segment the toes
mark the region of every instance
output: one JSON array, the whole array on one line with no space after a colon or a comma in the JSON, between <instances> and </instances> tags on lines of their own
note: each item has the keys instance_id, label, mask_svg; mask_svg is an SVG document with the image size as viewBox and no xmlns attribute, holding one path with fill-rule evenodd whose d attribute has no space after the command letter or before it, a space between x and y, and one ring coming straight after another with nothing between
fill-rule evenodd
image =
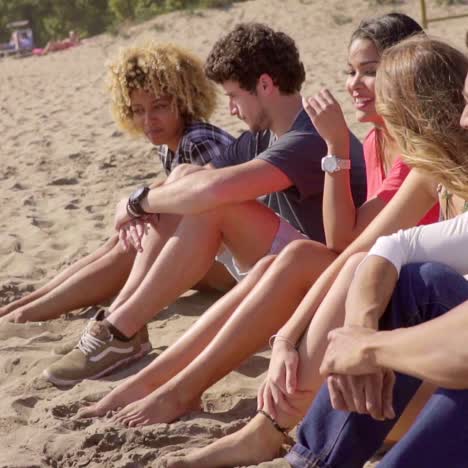
<instances>
[{"instance_id":1,"label":"toes","mask_svg":"<svg viewBox=\"0 0 468 468\"><path fill-rule=\"evenodd\" d=\"M83 407L77 411L77 412L74 417L78 419L85 418L90 418L98 415L98 413L95 407L93 406L89 406L91 407Z\"/></svg>"}]
</instances>

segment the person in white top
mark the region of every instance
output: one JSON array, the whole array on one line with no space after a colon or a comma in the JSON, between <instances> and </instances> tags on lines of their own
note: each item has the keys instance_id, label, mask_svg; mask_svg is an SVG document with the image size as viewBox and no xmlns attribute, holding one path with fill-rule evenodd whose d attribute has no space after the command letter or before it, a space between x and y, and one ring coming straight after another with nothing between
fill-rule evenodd
<instances>
[{"instance_id":1,"label":"person in white top","mask_svg":"<svg viewBox=\"0 0 468 468\"><path fill-rule=\"evenodd\" d=\"M254 433L251 423L241 430L182 458L166 460L170 468L231 466L263 460L272 452L272 444L285 439L280 430L298 418L297 410L312 391L310 384L316 372L314 365L327 349L320 371L327 377L331 393L324 385L299 430L297 443L286 459L293 466L361 467L380 446L404 408L424 380L440 386L420 417L434 417L428 424L416 424L378 467L421 466L464 466L461 455L466 446L466 430L460 425L468 416L468 392L453 389L468 388L467 342L467 305L457 306L468 299L468 283L460 274L468 272L468 258L463 247L468 241L468 214L458 218L433 225L400 232L379 242L376 247L383 256L371 254L352 277L363 257L361 253L350 258L326 296L318 299L321 303L302 340L282 336L281 344L296 361L297 379L293 393L282 387L269 403L276 410L271 427L257 425ZM407 40L385 52L377 74L378 108L409 165L443 184L450 192L463 198L468 198L468 143L466 130L468 126L468 82L464 86L464 100L461 92L468 70L468 57L440 41L424 38ZM451 266L431 263L403 268L390 305L380 324L396 331L377 332L378 319L384 312L398 278L396 265L429 260L443 261ZM346 326L330 333L328 349L321 341L331 330L342 325L346 300ZM388 368L408 374L397 378L393 393L394 373ZM419 458L402 462L401 457L409 457L408 451ZM461 127L456 128L456 121L462 112ZM383 257L390 252L393 263ZM410 330L398 328L414 325ZM434 318L433 322L418 324ZM435 318L448 311L444 317Z\"/></svg>"}]
</instances>

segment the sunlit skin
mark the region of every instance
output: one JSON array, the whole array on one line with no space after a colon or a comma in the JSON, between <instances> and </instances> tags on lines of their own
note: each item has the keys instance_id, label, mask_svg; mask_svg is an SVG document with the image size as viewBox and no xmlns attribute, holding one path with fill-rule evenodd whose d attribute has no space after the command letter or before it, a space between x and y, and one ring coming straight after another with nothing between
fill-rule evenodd
<instances>
[{"instance_id":1,"label":"sunlit skin","mask_svg":"<svg viewBox=\"0 0 468 468\"><path fill-rule=\"evenodd\" d=\"M240 87L238 83L234 81L227 81L222 84L225 93L229 100L229 110L231 115L237 117L246 123L252 132L256 132L270 128L270 120L258 94L246 90Z\"/></svg>"},{"instance_id":2,"label":"sunlit skin","mask_svg":"<svg viewBox=\"0 0 468 468\"><path fill-rule=\"evenodd\" d=\"M382 118L378 115L375 106L375 85L376 73L380 59L380 54L372 41L365 39L355 39L350 46L348 57L348 65L346 71L348 77L346 81L346 87L353 100L356 114L356 119L360 122L368 122L378 126L382 126L383 122Z\"/></svg>"},{"instance_id":3,"label":"sunlit skin","mask_svg":"<svg viewBox=\"0 0 468 468\"><path fill-rule=\"evenodd\" d=\"M133 121L136 127L142 130L150 142L156 145L167 145L171 151L176 151L184 130L184 122L177 107L173 103L172 98L168 96L156 96L152 93L141 89L133 90L130 96L131 102L131 108L133 116Z\"/></svg>"},{"instance_id":4,"label":"sunlit skin","mask_svg":"<svg viewBox=\"0 0 468 468\"><path fill-rule=\"evenodd\" d=\"M463 92L463 94L465 102L465 106L460 119L460 123L461 127L467 130L468 130L468 73L465 82Z\"/></svg>"}]
</instances>

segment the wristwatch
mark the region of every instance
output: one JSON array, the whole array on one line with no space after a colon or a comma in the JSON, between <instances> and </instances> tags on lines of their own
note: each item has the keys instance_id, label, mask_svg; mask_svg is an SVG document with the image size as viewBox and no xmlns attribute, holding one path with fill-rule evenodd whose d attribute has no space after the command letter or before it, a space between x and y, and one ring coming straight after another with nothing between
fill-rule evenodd
<instances>
[{"instance_id":1,"label":"wristwatch","mask_svg":"<svg viewBox=\"0 0 468 468\"><path fill-rule=\"evenodd\" d=\"M149 214L152 214L146 212L141 206L141 202L146 198L149 191L149 187L145 186L136 189L130 196L127 203L127 212L130 217L134 218Z\"/></svg>"},{"instance_id":2,"label":"wristwatch","mask_svg":"<svg viewBox=\"0 0 468 468\"><path fill-rule=\"evenodd\" d=\"M329 173L333 173L337 172L341 170L350 170L351 166L351 161L348 159L342 159L337 157L333 155L328 155L323 157L321 161L321 165L322 171Z\"/></svg>"}]
</instances>

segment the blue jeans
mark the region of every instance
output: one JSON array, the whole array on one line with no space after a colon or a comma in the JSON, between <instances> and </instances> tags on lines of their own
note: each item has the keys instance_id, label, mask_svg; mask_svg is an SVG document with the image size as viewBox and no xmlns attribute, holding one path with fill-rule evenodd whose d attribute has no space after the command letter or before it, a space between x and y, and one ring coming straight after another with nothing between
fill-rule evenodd
<instances>
[{"instance_id":1,"label":"blue jeans","mask_svg":"<svg viewBox=\"0 0 468 468\"><path fill-rule=\"evenodd\" d=\"M367 415L334 410L331 405L327 386L323 385L309 410L298 431L298 441L286 458L293 468L319 467L324 468L360 468L379 449L386 437L421 384L420 379L397 373L393 400L396 418L392 420L378 421ZM468 390L451 390L440 388L435 392L406 435L387 453L379 464L379 468L468 468ZM392 329L417 325L442 315L468 299L468 281L445 265L432 263L406 265L402 270L391 301L379 325L380 329Z\"/></svg>"}]
</instances>

